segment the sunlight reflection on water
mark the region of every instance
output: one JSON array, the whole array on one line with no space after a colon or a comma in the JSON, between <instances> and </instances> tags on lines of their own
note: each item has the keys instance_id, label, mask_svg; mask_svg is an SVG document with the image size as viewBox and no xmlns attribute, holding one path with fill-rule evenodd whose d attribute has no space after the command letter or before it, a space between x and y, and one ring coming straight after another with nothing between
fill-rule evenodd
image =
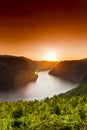
<instances>
[{"instance_id":1,"label":"sunlight reflection on water","mask_svg":"<svg viewBox=\"0 0 87 130\"><path fill-rule=\"evenodd\" d=\"M60 79L60 78L55 77L48 74L48 71L41 71L43 72L39 72L38 75L39 75L37 80L36 82L30 83L25 87L20 90L14 91L16 90L5 92L1 92L0 95L0 101L10 101L25 100L33 100L37 99L39 100L43 99L47 97L51 97L55 95L57 95L61 93L63 93L67 91L76 87L77 85L69 83L70 82L65 82L65 81Z\"/></svg>"}]
</instances>

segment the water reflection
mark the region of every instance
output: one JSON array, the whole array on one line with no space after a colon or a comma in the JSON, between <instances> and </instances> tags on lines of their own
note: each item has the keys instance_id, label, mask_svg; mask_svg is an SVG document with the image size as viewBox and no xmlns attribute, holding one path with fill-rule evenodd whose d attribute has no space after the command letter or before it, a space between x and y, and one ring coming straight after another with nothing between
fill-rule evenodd
<instances>
[{"instance_id":1,"label":"water reflection","mask_svg":"<svg viewBox=\"0 0 87 130\"><path fill-rule=\"evenodd\" d=\"M59 78L57 78L48 74L48 71L41 71L43 72L39 72L39 75L37 81L33 83L31 83L22 89L20 90L15 91L15 90L7 92L0 93L0 101L13 101L22 100L20 99L25 100L33 100L37 99L40 100L47 97L52 97L53 95L57 95L61 93L63 93L67 91L76 87L77 85L69 83L64 81Z\"/></svg>"}]
</instances>

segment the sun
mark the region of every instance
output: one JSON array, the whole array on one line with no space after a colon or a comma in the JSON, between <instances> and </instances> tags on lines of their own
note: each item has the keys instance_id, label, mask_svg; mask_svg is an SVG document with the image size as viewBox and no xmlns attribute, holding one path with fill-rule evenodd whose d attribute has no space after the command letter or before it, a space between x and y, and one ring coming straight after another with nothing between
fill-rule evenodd
<instances>
[{"instance_id":1,"label":"sun","mask_svg":"<svg viewBox=\"0 0 87 130\"><path fill-rule=\"evenodd\" d=\"M57 61L57 57L56 53L54 53L50 52L50 53L45 54L44 59L48 61Z\"/></svg>"}]
</instances>

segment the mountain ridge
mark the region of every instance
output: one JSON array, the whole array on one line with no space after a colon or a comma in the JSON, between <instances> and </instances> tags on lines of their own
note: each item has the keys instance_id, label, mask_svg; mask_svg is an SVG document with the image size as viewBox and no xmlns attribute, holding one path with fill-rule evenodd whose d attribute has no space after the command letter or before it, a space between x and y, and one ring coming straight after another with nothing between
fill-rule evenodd
<instances>
[{"instance_id":1,"label":"mountain ridge","mask_svg":"<svg viewBox=\"0 0 87 130\"><path fill-rule=\"evenodd\" d=\"M81 59L83 60L79 60L67 61L63 61L59 62L59 64L48 73L52 75L58 77L59 77L70 82L77 83L81 82L83 78L84 78L87 73L87 60Z\"/></svg>"}]
</instances>

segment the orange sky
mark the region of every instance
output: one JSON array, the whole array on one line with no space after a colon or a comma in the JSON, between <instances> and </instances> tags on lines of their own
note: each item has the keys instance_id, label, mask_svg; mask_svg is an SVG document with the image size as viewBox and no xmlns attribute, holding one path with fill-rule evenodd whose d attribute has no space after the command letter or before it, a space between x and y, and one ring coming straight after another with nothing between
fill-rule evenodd
<instances>
[{"instance_id":1,"label":"orange sky","mask_svg":"<svg viewBox=\"0 0 87 130\"><path fill-rule=\"evenodd\" d=\"M24 55L30 58L42 60L44 56L45 53L50 52L55 52L60 60L63 59L72 59L83 58L87 57L87 1L85 0L60 0L62 1L56 0L47 0L33 0L29 2L30 1L20 0L3 0L0 4L0 54L1 54Z\"/></svg>"}]
</instances>

